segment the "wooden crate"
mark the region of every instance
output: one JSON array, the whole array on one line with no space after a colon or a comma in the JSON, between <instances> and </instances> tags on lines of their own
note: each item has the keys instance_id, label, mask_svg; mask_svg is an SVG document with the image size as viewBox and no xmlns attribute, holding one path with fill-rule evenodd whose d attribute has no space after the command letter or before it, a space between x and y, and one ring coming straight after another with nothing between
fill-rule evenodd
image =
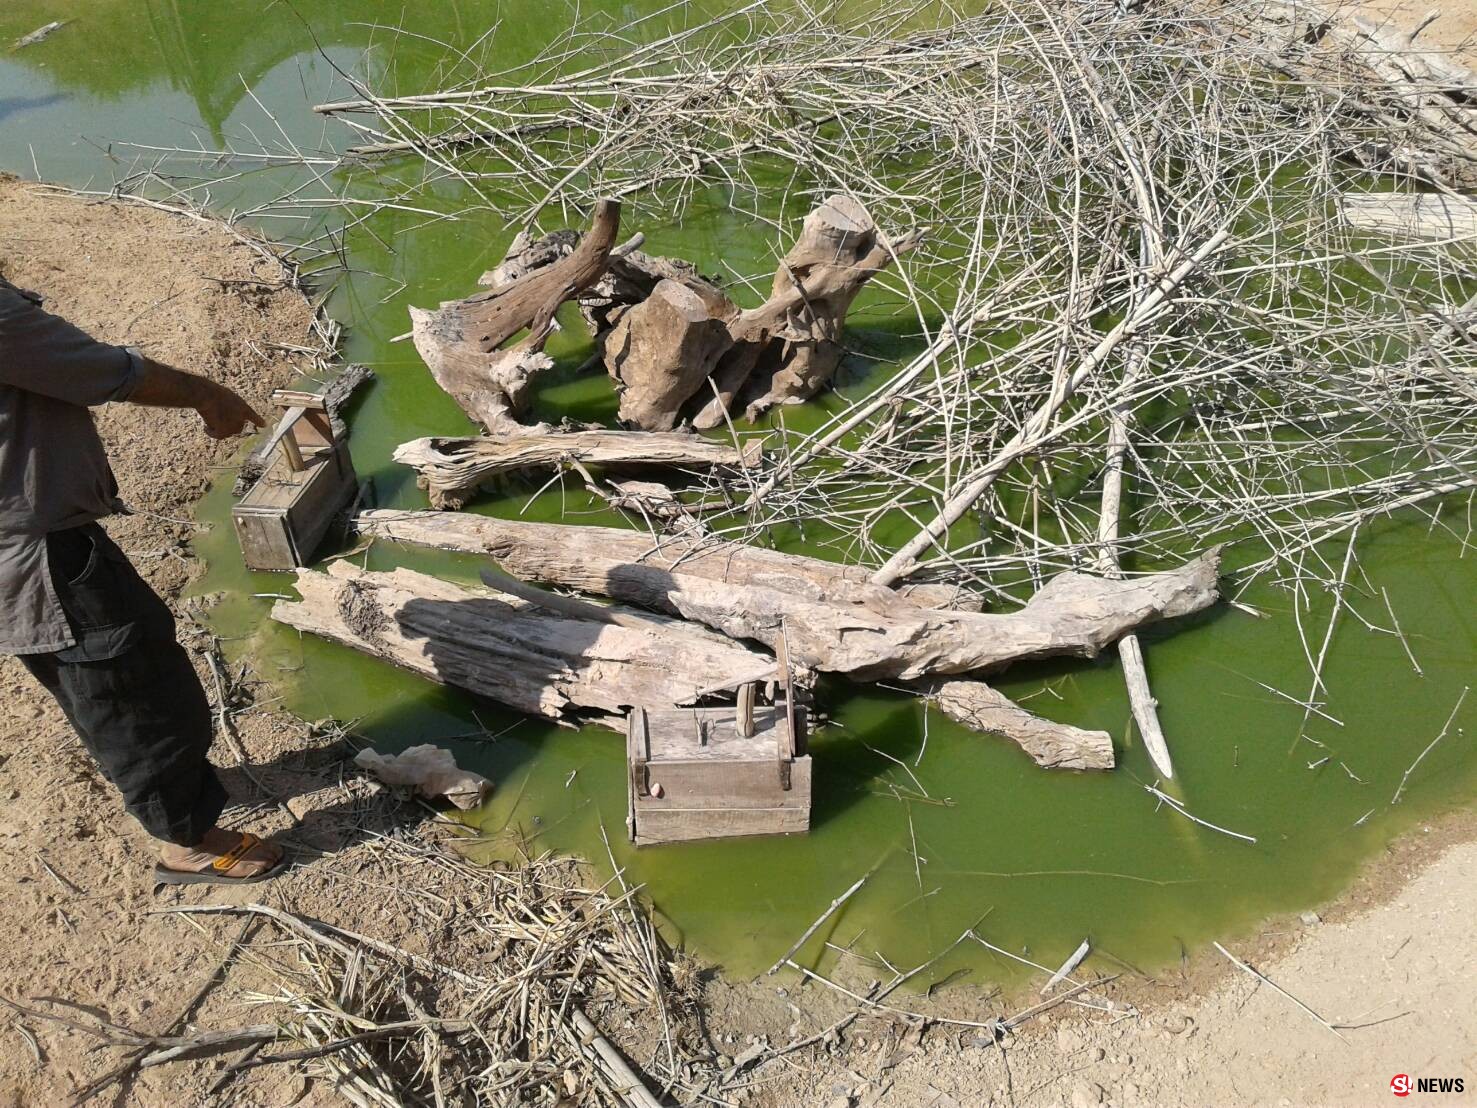
<instances>
[{"instance_id":1,"label":"wooden crate","mask_svg":"<svg viewBox=\"0 0 1477 1108\"><path fill-rule=\"evenodd\" d=\"M747 736L739 720L744 706L652 710L636 708L628 716L628 824L631 840L640 845L746 835L803 833L809 830L811 803L811 761L805 745L806 712L796 707L792 723L783 704L770 708L750 708L753 723Z\"/></svg>"},{"instance_id":2,"label":"wooden crate","mask_svg":"<svg viewBox=\"0 0 1477 1108\"><path fill-rule=\"evenodd\" d=\"M273 398L286 411L267 446L272 455L267 469L231 513L246 565L253 570L289 571L307 564L329 528L333 518L357 491L358 481L345 444L336 440L320 397L307 393L279 391Z\"/></svg>"}]
</instances>

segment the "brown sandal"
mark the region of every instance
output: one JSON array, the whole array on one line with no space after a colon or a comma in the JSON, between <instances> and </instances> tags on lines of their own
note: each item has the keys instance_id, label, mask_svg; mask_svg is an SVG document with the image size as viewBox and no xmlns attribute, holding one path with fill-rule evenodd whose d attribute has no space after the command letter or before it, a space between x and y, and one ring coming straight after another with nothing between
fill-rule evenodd
<instances>
[{"instance_id":1,"label":"brown sandal","mask_svg":"<svg viewBox=\"0 0 1477 1108\"><path fill-rule=\"evenodd\" d=\"M264 841L251 833L242 833L240 842L229 851L212 859L207 869L195 870L176 869L158 861L155 868L156 883L174 885L211 884L234 885L261 882L278 876L286 866L287 859L285 852L272 866L258 873L245 876L231 876L230 872L255 848ZM200 852L196 852L203 858L209 856Z\"/></svg>"}]
</instances>

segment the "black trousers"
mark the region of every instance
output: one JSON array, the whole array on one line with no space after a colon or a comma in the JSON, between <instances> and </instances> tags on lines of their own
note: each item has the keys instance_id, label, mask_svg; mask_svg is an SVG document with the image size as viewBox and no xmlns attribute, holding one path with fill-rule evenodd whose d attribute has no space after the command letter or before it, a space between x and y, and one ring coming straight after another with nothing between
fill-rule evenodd
<instances>
[{"instance_id":1,"label":"black trousers","mask_svg":"<svg viewBox=\"0 0 1477 1108\"><path fill-rule=\"evenodd\" d=\"M57 652L21 656L20 660L57 701L82 742L106 776L120 791L128 809L156 839L194 846L219 819L227 794L206 757L213 737L213 719L208 700L185 650L176 641L173 615L97 523L47 536L52 578L77 644Z\"/></svg>"}]
</instances>

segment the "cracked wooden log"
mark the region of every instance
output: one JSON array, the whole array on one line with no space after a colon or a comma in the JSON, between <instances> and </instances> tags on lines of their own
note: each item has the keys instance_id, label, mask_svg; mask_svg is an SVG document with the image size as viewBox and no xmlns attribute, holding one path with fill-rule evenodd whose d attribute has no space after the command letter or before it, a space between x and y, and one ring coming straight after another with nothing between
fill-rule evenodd
<instances>
[{"instance_id":1,"label":"cracked wooden log","mask_svg":"<svg viewBox=\"0 0 1477 1108\"><path fill-rule=\"evenodd\" d=\"M900 679L990 671L1020 660L1066 655L1092 657L1125 633L1147 623L1200 611L1216 601L1219 550L1213 550L1179 568L1130 580L1112 580L1074 572L1060 573L1016 612L979 613L920 608L889 591L854 594L859 598L847 602L829 590L794 592L776 586L797 580L794 574L760 583L699 575L689 569L690 557L666 565L625 557L612 544L578 543L568 533L576 529L480 518L463 529L508 572L520 578L608 597L702 623L731 637L759 642L773 649L784 634L790 656L807 667L863 680ZM361 531L408 538L417 526L442 538L436 545L447 545L453 529L437 527L434 519L386 521L377 530L374 513L360 513Z\"/></svg>"},{"instance_id":2,"label":"cracked wooden log","mask_svg":"<svg viewBox=\"0 0 1477 1108\"><path fill-rule=\"evenodd\" d=\"M649 431L670 431L675 425L686 400L703 387L719 361L733 343L724 319L713 317L709 306L695 291L671 279L661 281L646 299L622 315L604 344L605 364L622 389L618 415L624 423Z\"/></svg>"},{"instance_id":3,"label":"cracked wooden log","mask_svg":"<svg viewBox=\"0 0 1477 1108\"><path fill-rule=\"evenodd\" d=\"M521 427L514 431L478 437L428 437L407 442L396 449L393 459L415 469L433 507L440 509L458 509L470 501L484 484L510 472L532 468L554 468L571 461L617 469L660 467L697 468L758 466L762 459L762 440L750 438L742 448L684 433L652 433L603 430L565 432L541 431Z\"/></svg>"},{"instance_id":4,"label":"cracked wooden log","mask_svg":"<svg viewBox=\"0 0 1477 1108\"><path fill-rule=\"evenodd\" d=\"M607 618L588 618L556 611L503 592L467 589L414 571L371 572L339 560L325 571L301 570L296 584L302 599L277 601L271 615L278 622L343 644L429 678L565 724L596 722L622 731L624 712L633 706L670 708L691 700L698 690L729 685L737 674L773 672L774 660L688 622L619 608L601 609Z\"/></svg>"},{"instance_id":5,"label":"cracked wooden log","mask_svg":"<svg viewBox=\"0 0 1477 1108\"><path fill-rule=\"evenodd\" d=\"M768 348L769 356L757 355L746 379L731 378L719 384L720 399L732 411L736 399L750 420L776 404L801 402L815 395L831 381L844 353L841 340L847 313L862 288L898 255L908 252L922 239L913 231L895 243L887 242L864 207L852 197L837 194L827 199L806 217L796 241L777 268L768 300L758 308L741 312L730 325L736 345L752 344ZM717 426L724 417L717 397L693 419L698 428Z\"/></svg>"},{"instance_id":6,"label":"cracked wooden log","mask_svg":"<svg viewBox=\"0 0 1477 1108\"><path fill-rule=\"evenodd\" d=\"M1351 227L1368 233L1415 239L1477 239L1477 202L1460 196L1434 193L1374 193L1370 194L1347 194L1340 199L1341 215Z\"/></svg>"},{"instance_id":7,"label":"cracked wooden log","mask_svg":"<svg viewBox=\"0 0 1477 1108\"><path fill-rule=\"evenodd\" d=\"M1115 756L1111 738L1107 732L1088 730L1036 716L983 682L975 680L947 680L919 684L920 690L950 719L971 729L999 734L1015 742L1041 767L1087 770L1105 770L1114 768Z\"/></svg>"},{"instance_id":8,"label":"cracked wooden log","mask_svg":"<svg viewBox=\"0 0 1477 1108\"><path fill-rule=\"evenodd\" d=\"M884 613L901 604L908 608L949 608L979 611L980 596L947 584L917 584L895 590L869 584L867 568L703 537L665 536L655 541L648 532L607 527L549 524L465 514L381 509L359 512L354 523L362 535L468 553L515 557L520 550L543 548L550 557L578 565L596 557L646 565L728 584L762 586L808 599L860 605Z\"/></svg>"},{"instance_id":9,"label":"cracked wooden log","mask_svg":"<svg viewBox=\"0 0 1477 1108\"><path fill-rule=\"evenodd\" d=\"M725 317L738 311L716 285L702 276L692 264L684 260L644 253L638 248L644 237L640 232L610 252L606 271L575 298L598 345L624 312L648 298L662 280L673 280L689 288L711 304L715 316ZM576 230L559 230L535 239L523 231L516 236L501 264L480 276L478 284L496 290L534 271L548 267L574 251L582 239Z\"/></svg>"},{"instance_id":10,"label":"cracked wooden log","mask_svg":"<svg viewBox=\"0 0 1477 1108\"><path fill-rule=\"evenodd\" d=\"M413 342L439 385L475 420L491 431L513 429L526 408L530 381L553 364L543 351L559 306L593 284L605 271L619 225L619 202L604 200L597 207L592 226L570 253L549 265L532 270L488 290L457 301L444 302L436 311L411 308ZM500 351L502 344L527 328L527 335L515 347Z\"/></svg>"}]
</instances>

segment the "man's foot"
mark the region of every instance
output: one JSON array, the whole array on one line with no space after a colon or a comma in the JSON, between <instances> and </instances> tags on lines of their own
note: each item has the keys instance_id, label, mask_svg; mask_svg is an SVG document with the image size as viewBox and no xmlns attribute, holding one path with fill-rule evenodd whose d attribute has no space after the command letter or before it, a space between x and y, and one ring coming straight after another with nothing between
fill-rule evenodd
<instances>
[{"instance_id":1,"label":"man's foot","mask_svg":"<svg viewBox=\"0 0 1477 1108\"><path fill-rule=\"evenodd\" d=\"M155 868L156 881L169 884L240 884L257 882L276 876L285 865L285 852L280 845L265 841L249 833L229 832L217 827L209 830L199 844L189 847L164 843L160 861Z\"/></svg>"}]
</instances>

